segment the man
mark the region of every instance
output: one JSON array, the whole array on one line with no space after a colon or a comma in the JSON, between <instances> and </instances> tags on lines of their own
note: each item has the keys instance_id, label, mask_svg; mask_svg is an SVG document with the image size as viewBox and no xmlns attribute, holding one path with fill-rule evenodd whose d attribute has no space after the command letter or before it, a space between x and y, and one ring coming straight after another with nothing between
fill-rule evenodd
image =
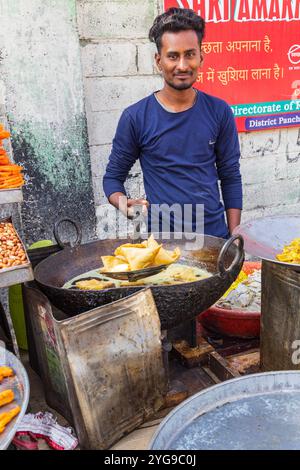
<instances>
[{"instance_id":1,"label":"man","mask_svg":"<svg viewBox=\"0 0 300 470\"><path fill-rule=\"evenodd\" d=\"M156 42L157 50L155 57L156 63L164 79L163 88L126 109L121 116L113 143L111 155L103 181L104 191L111 204L120 209L128 215L132 206L138 204L152 205L156 204L179 205L192 204L193 212L193 230L196 230L195 217L197 205L204 205L204 234L226 238L240 222L242 203L242 187L239 166L240 151L237 132L232 111L224 101L192 88L203 61L201 46L205 27L204 20L189 9L171 8L156 18L149 34L150 40ZM124 183L131 167L138 158L140 160L147 200L126 199L125 207L120 206L125 194ZM218 180L220 180L224 207L220 199ZM227 225L225 221L224 206L226 211Z\"/></svg>"}]
</instances>

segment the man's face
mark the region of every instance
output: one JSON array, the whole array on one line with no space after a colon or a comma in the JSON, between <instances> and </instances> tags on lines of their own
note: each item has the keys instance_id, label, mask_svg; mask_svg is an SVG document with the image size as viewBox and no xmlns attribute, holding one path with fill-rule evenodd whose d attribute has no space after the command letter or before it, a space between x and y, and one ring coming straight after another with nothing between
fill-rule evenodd
<instances>
[{"instance_id":1,"label":"man's face","mask_svg":"<svg viewBox=\"0 0 300 470\"><path fill-rule=\"evenodd\" d=\"M176 33L172 32L165 32L162 36L161 40L162 44L160 53L156 53L155 57L158 68L162 71L163 77L167 84L173 88L179 90L184 90L190 88L197 79L198 69L202 64L203 60L199 42L197 35L194 30L187 30Z\"/></svg>"}]
</instances>

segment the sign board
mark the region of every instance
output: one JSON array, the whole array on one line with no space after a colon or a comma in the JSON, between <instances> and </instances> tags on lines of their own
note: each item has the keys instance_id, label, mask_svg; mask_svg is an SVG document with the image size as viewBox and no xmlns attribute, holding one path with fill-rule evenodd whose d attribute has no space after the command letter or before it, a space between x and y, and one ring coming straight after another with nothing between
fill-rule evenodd
<instances>
[{"instance_id":1,"label":"sign board","mask_svg":"<svg viewBox=\"0 0 300 470\"><path fill-rule=\"evenodd\" d=\"M206 20L206 34L203 43L204 64L200 70L195 86L205 92L222 98L230 105L235 116L239 131L254 131L272 128L300 126L300 0L164 0L164 8L174 7L191 8Z\"/></svg>"}]
</instances>

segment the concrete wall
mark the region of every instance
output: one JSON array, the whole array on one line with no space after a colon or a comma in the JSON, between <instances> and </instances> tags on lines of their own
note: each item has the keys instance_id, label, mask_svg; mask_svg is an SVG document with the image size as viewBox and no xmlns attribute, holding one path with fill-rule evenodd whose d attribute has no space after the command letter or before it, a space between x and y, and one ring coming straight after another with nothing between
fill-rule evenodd
<instances>
[{"instance_id":1,"label":"concrete wall","mask_svg":"<svg viewBox=\"0 0 300 470\"><path fill-rule=\"evenodd\" d=\"M0 218L5 218L12 217L16 228L22 237L24 236L23 227L22 228L21 218L20 205L16 203L12 204L0 204ZM6 88L4 83L0 78L0 122L5 126L5 130L9 128L9 124L7 120L6 101ZM2 142L12 162L13 160L13 155L11 143L10 139L6 139Z\"/></svg>"},{"instance_id":2,"label":"concrete wall","mask_svg":"<svg viewBox=\"0 0 300 470\"><path fill-rule=\"evenodd\" d=\"M240 133L241 151L242 156L241 163L241 169L244 185L244 202L243 221L266 215L285 214L300 214L300 129L296 127L295 128L277 129L266 131L246 133Z\"/></svg>"},{"instance_id":3,"label":"concrete wall","mask_svg":"<svg viewBox=\"0 0 300 470\"><path fill-rule=\"evenodd\" d=\"M156 72L154 65L154 47L147 38L149 29L155 17L160 10L160 1L153 0L99 0L77 0L77 12L86 102L86 108L96 211L98 223L97 228L98 236L105 238L111 230L103 220L108 218L107 213L108 209L105 205L107 201L102 190L102 179L106 166L118 120L124 108L160 88L162 83L160 76ZM139 166L137 163L132 169L127 184L128 193L133 197L143 196L144 192Z\"/></svg>"},{"instance_id":4,"label":"concrete wall","mask_svg":"<svg viewBox=\"0 0 300 470\"><path fill-rule=\"evenodd\" d=\"M54 222L58 217L67 216L80 220L83 226L85 239L93 237L95 229L95 214L91 178L90 159L88 146L80 56L76 17L76 0L0 0L0 44L1 54L0 67L1 77L6 86L6 103L7 115L11 130L14 159L24 166L27 182L24 188L24 203L22 207L22 220L27 243L43 238L53 238L52 231ZM71 232L66 226L63 230L67 238Z\"/></svg>"},{"instance_id":5,"label":"concrete wall","mask_svg":"<svg viewBox=\"0 0 300 470\"><path fill-rule=\"evenodd\" d=\"M107 215L106 200L102 191L102 179L118 119L122 109L160 87L162 81L155 73L153 57L155 49L147 39L148 31L155 16L162 11L162 0L78 0L77 5L78 22L82 56L83 72L86 96L86 104L95 201L98 218L98 235L105 238L110 227L104 227L100 220ZM242 157L241 165L244 187L244 205L243 220L264 215L280 213L300 213L300 128L240 133ZM139 168L135 166L132 170L128 184L130 195L143 195L143 188Z\"/></svg>"}]
</instances>

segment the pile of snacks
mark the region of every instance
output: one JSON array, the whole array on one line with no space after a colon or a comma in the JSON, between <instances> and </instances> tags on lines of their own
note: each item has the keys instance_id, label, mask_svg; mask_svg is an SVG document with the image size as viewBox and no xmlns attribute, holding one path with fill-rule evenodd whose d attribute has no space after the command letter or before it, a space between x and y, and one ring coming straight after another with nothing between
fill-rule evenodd
<instances>
[{"instance_id":1,"label":"pile of snacks","mask_svg":"<svg viewBox=\"0 0 300 470\"><path fill-rule=\"evenodd\" d=\"M291 263L296 263L296 264L300 263L300 238L295 238L290 244L283 247L283 250L281 254L277 254L276 257L279 261Z\"/></svg>"},{"instance_id":2,"label":"pile of snacks","mask_svg":"<svg viewBox=\"0 0 300 470\"><path fill-rule=\"evenodd\" d=\"M15 398L13 390L9 389L4 389L6 390L0 391L0 433L2 433L7 425L15 416L19 414L21 408L17 405L12 408L10 408L6 411L1 411L1 407L8 404L12 403ZM12 369L6 366L0 366L0 383L6 378L15 376Z\"/></svg>"},{"instance_id":3,"label":"pile of snacks","mask_svg":"<svg viewBox=\"0 0 300 470\"><path fill-rule=\"evenodd\" d=\"M261 306L261 267L253 268L247 268L247 263L245 263L237 279L230 287L216 304L219 307L231 310L236 309L255 312L260 312Z\"/></svg>"},{"instance_id":4,"label":"pile of snacks","mask_svg":"<svg viewBox=\"0 0 300 470\"><path fill-rule=\"evenodd\" d=\"M8 222L1 222L0 225L0 270L6 268L14 267L28 263L27 258L21 242L14 228L12 223Z\"/></svg>"},{"instance_id":5,"label":"pile of snacks","mask_svg":"<svg viewBox=\"0 0 300 470\"><path fill-rule=\"evenodd\" d=\"M21 187L24 183L24 179L22 173L21 173L23 169L20 165L12 164L7 153L2 144L2 140L6 139L10 137L10 133L4 129L3 125L0 123L0 189L12 189Z\"/></svg>"},{"instance_id":6,"label":"pile of snacks","mask_svg":"<svg viewBox=\"0 0 300 470\"><path fill-rule=\"evenodd\" d=\"M115 250L114 255L116 256L103 256L101 257L104 267L99 271L106 272L122 272L138 270L152 266L166 265L173 263L179 259L181 253L179 248L175 248L172 252L164 249L161 244L158 244L152 234L147 241L137 244L132 244L128 243L120 246Z\"/></svg>"}]
</instances>

